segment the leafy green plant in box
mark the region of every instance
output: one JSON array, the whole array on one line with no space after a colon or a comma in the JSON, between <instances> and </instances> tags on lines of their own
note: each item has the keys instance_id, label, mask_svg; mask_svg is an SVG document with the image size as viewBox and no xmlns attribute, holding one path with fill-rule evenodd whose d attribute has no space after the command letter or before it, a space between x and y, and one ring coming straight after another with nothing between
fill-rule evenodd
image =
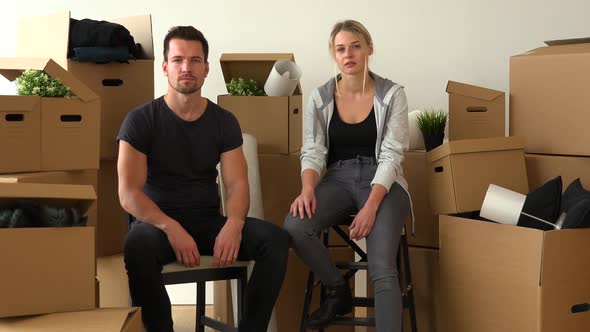
<instances>
[{"instance_id":1,"label":"leafy green plant in box","mask_svg":"<svg viewBox=\"0 0 590 332\"><path fill-rule=\"evenodd\" d=\"M45 97L53 97L60 98L73 96L69 88L63 84L61 80L52 77L43 71L28 69L16 79L17 83L17 93L20 95L31 95Z\"/></svg>"},{"instance_id":2,"label":"leafy green plant in box","mask_svg":"<svg viewBox=\"0 0 590 332\"><path fill-rule=\"evenodd\" d=\"M257 82L253 79L236 78L232 78L230 82L226 84L229 93L233 96L264 96L266 95L263 90L258 88Z\"/></svg>"}]
</instances>

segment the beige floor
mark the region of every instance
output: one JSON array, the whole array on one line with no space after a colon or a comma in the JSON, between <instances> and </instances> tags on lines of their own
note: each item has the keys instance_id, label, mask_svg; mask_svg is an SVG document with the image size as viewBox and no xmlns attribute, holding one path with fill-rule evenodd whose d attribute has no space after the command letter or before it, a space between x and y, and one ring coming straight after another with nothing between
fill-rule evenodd
<instances>
[{"instance_id":1,"label":"beige floor","mask_svg":"<svg viewBox=\"0 0 590 332\"><path fill-rule=\"evenodd\" d=\"M175 332L195 332L195 306L189 305L174 305L172 308L173 319ZM213 306L209 304L206 308L206 313L209 317L213 315ZM356 327L354 332L366 332L368 328ZM205 332L212 332L216 330L210 328L205 328ZM359 315L358 310L363 308L357 308L357 315Z\"/></svg>"}]
</instances>

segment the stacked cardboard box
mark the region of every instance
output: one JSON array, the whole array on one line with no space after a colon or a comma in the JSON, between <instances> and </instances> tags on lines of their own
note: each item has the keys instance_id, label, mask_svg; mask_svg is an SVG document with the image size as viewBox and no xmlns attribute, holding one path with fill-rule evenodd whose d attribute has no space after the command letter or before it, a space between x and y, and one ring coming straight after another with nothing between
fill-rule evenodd
<instances>
[{"instance_id":1,"label":"stacked cardboard box","mask_svg":"<svg viewBox=\"0 0 590 332\"><path fill-rule=\"evenodd\" d=\"M441 299L440 326L442 331L548 331L585 331L590 321L587 311L587 295L590 291L587 281L590 276L588 265L579 263L590 259L586 249L590 232L586 229L544 231L522 227L475 221L454 216L440 216L440 271ZM590 43L573 44L568 41L560 41L547 47L543 47L512 57L510 63L510 134L525 137L526 169L531 191L558 175L562 176L565 188L578 176L587 186L590 149L584 143L586 112L590 100L584 92L588 77L590 58Z\"/></svg>"}]
</instances>

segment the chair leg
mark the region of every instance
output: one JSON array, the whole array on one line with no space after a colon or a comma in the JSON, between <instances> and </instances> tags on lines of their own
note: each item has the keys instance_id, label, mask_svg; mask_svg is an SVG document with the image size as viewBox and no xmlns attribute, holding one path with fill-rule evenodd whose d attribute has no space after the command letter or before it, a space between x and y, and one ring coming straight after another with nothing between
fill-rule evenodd
<instances>
[{"instance_id":1,"label":"chair leg","mask_svg":"<svg viewBox=\"0 0 590 332\"><path fill-rule=\"evenodd\" d=\"M300 329L300 332L304 332L307 331L308 324L309 320L309 309L312 298L313 291L314 285L314 274L310 271L308 275L307 283L304 300L302 314Z\"/></svg>"},{"instance_id":2,"label":"chair leg","mask_svg":"<svg viewBox=\"0 0 590 332\"><path fill-rule=\"evenodd\" d=\"M244 313L245 299L246 292L247 286L247 270L245 270L240 278L238 279L237 284L237 320L235 325L238 326L241 321L242 321Z\"/></svg>"},{"instance_id":3,"label":"chair leg","mask_svg":"<svg viewBox=\"0 0 590 332\"><path fill-rule=\"evenodd\" d=\"M197 293L196 314L197 318L195 330L197 332L204 332L204 321L203 317L205 316L206 296L205 291L206 287L205 286L205 282L197 282Z\"/></svg>"}]
</instances>

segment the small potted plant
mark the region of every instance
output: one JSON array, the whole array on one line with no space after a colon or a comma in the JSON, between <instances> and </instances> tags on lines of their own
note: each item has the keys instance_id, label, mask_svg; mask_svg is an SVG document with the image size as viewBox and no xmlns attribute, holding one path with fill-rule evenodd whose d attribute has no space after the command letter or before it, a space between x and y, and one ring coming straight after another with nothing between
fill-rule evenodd
<instances>
[{"instance_id":1,"label":"small potted plant","mask_svg":"<svg viewBox=\"0 0 590 332\"><path fill-rule=\"evenodd\" d=\"M448 113L442 109L432 109L419 113L416 118L418 126L423 136L426 151L429 151L441 145L444 138L444 132L448 117Z\"/></svg>"},{"instance_id":2,"label":"small potted plant","mask_svg":"<svg viewBox=\"0 0 590 332\"><path fill-rule=\"evenodd\" d=\"M30 69L26 69L20 76L16 78L17 84L17 91L18 95L31 95L45 97L54 97L56 98L71 97L72 94L69 88L63 84L61 80L52 77L43 71Z\"/></svg>"},{"instance_id":3,"label":"small potted plant","mask_svg":"<svg viewBox=\"0 0 590 332\"><path fill-rule=\"evenodd\" d=\"M226 85L229 93L233 96L264 96L266 95L262 89L258 88L257 82L253 78L247 79L239 77L241 78L232 78L230 82Z\"/></svg>"}]
</instances>

